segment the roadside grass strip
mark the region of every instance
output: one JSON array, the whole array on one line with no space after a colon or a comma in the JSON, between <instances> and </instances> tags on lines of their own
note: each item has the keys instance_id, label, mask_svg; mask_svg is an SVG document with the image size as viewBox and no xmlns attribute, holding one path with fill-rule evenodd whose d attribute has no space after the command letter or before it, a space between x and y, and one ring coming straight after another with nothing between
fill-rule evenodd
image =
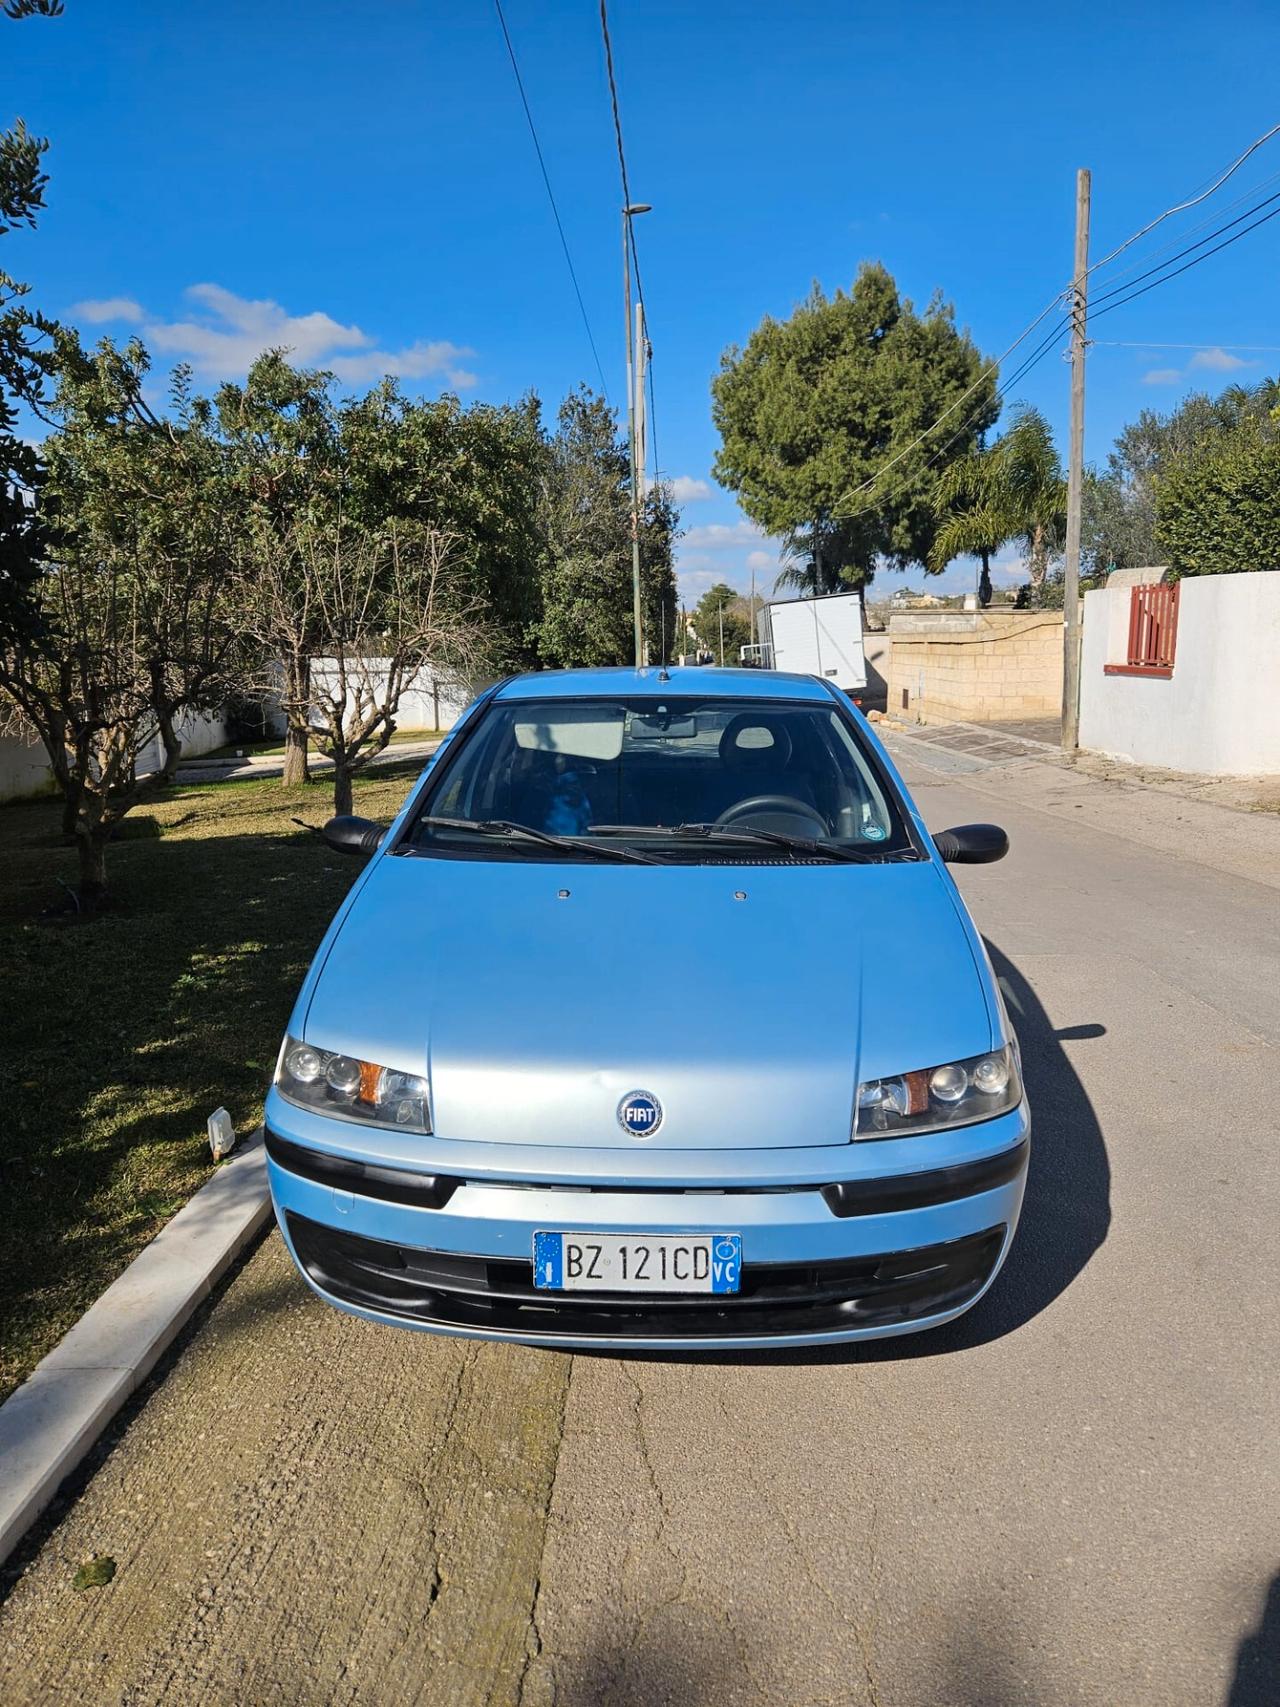
<instances>
[{"instance_id":1,"label":"roadside grass strip","mask_svg":"<svg viewBox=\"0 0 1280 1707\"><path fill-rule=\"evenodd\" d=\"M6 1209L0 1240L0 1400L19 1384L214 1170L204 1127L210 1111L225 1104L242 1138L257 1127L281 1035L300 981L325 927L361 866L334 854L290 819L321 823L332 811L331 783L324 779L290 790L275 779L178 785L163 801L129 816L108 851L108 878L115 909L88 924L39 922L40 910L63 899L76 877L76 854L61 841L59 802L44 800L0 807L0 1016L1 1197ZM389 820L421 767L417 759L357 782L357 811Z\"/></svg>"}]
</instances>

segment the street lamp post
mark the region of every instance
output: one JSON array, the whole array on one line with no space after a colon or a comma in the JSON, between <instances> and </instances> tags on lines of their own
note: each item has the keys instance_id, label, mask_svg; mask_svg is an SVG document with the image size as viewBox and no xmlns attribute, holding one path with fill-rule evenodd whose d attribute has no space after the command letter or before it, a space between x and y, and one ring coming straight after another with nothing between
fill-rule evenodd
<instances>
[{"instance_id":1,"label":"street lamp post","mask_svg":"<svg viewBox=\"0 0 1280 1707\"><path fill-rule=\"evenodd\" d=\"M639 531L640 521L640 501L636 447L636 403L634 378L636 370L631 295L631 221L633 217L651 211L650 203L626 205L622 211L622 228L624 271L624 302L626 326L626 363L627 411L630 478L634 641L635 663L638 668L645 662L641 592Z\"/></svg>"}]
</instances>

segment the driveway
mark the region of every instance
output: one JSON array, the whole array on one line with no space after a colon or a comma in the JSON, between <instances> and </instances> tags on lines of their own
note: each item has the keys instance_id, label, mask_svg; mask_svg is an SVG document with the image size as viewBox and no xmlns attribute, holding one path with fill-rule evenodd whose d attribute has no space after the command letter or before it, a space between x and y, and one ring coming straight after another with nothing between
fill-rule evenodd
<instances>
[{"instance_id":1,"label":"driveway","mask_svg":"<svg viewBox=\"0 0 1280 1707\"><path fill-rule=\"evenodd\" d=\"M1280 821L1094 780L1062 766L979 755L892 736L931 825L1001 820L1014 847L1004 864L960 872L1019 1029L1036 1130L1023 1229L997 1289L962 1322L931 1336L816 1354L617 1358L462 1345L357 1323L311 1300L271 1235L121 1429L74 1502L32 1542L0 1618L0 1698L7 1703L675 1703L864 1703L871 1707L1275 1706L1280 1696L1280 1330L1278 1326ZM117 1561L109 1587L75 1593L71 1575L95 1551Z\"/></svg>"}]
</instances>

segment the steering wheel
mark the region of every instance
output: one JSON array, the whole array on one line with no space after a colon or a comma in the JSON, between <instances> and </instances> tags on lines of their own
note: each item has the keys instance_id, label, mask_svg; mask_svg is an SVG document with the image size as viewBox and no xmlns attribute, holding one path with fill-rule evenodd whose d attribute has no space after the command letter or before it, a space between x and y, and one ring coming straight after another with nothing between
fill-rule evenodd
<instances>
[{"instance_id":1,"label":"steering wheel","mask_svg":"<svg viewBox=\"0 0 1280 1707\"><path fill-rule=\"evenodd\" d=\"M718 826L729 826L749 817L777 815L804 820L817 835L824 836L830 834L827 822L817 810L800 799L779 794L761 794L733 803L714 820Z\"/></svg>"}]
</instances>

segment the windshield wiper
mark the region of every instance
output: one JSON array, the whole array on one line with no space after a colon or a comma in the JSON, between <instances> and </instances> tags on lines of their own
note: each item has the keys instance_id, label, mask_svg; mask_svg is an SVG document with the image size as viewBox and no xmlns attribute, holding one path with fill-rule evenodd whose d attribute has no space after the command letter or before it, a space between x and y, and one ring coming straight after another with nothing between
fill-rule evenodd
<instances>
[{"instance_id":1,"label":"windshield wiper","mask_svg":"<svg viewBox=\"0 0 1280 1707\"><path fill-rule=\"evenodd\" d=\"M591 826L592 833L655 835L670 838L686 837L715 842L736 841L752 841L775 846L812 857L820 857L852 863L882 863L887 855L844 845L745 826L721 825L706 823L683 823L676 826Z\"/></svg>"},{"instance_id":2,"label":"windshield wiper","mask_svg":"<svg viewBox=\"0 0 1280 1707\"><path fill-rule=\"evenodd\" d=\"M675 834L686 834L717 841L745 839L779 847L790 851L852 863L878 863L883 856L860 849L807 837L790 835L749 826L695 823L677 825Z\"/></svg>"},{"instance_id":3,"label":"windshield wiper","mask_svg":"<svg viewBox=\"0 0 1280 1707\"><path fill-rule=\"evenodd\" d=\"M486 836L524 840L580 855L584 853L625 862L655 865L667 863L657 856L632 848L580 838L555 834L503 819L476 821L441 816L425 815L416 820L415 826L477 833Z\"/></svg>"}]
</instances>

